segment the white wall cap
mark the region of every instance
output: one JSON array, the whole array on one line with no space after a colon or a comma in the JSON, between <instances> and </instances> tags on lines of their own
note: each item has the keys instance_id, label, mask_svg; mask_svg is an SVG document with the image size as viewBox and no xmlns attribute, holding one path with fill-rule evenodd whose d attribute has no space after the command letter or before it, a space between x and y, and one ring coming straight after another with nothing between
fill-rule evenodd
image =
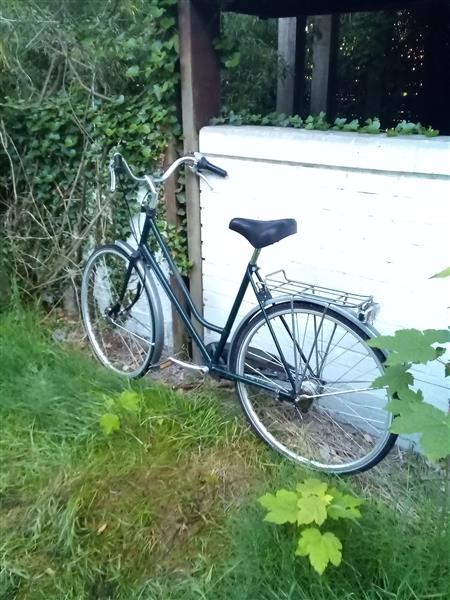
<instances>
[{"instance_id":1,"label":"white wall cap","mask_svg":"<svg viewBox=\"0 0 450 600\"><path fill-rule=\"evenodd\" d=\"M315 166L314 165L405 173L425 174L450 177L450 136L442 136L431 138L416 135L411 136L388 137L382 133L376 135L329 131L312 131L301 129L261 126L237 126L221 125L203 127L200 132L200 147L202 152L206 154Z\"/></svg>"}]
</instances>

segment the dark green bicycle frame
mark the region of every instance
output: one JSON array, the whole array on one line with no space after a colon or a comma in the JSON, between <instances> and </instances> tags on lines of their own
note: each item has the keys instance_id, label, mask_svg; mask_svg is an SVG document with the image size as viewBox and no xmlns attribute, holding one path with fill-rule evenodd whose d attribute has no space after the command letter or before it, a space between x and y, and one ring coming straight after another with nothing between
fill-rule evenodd
<instances>
[{"instance_id":1,"label":"dark green bicycle frame","mask_svg":"<svg viewBox=\"0 0 450 600\"><path fill-rule=\"evenodd\" d=\"M254 277L262 282L256 264L249 262L224 328L206 321L199 313L172 257L169 249L156 226L154 209L147 209L145 220L137 250L132 255L126 275L120 300L124 295L135 262L141 258L149 265L188 331L193 341L199 349L210 372L226 379L251 384L272 392L276 392L279 398L292 401L295 397L295 382L292 376L291 369L285 359L265 310L264 304L255 282ZM255 377L240 375L230 372L221 359L244 296L250 284L253 289L256 297L264 316L293 390L291 394L287 394ZM180 287L192 316L205 327L220 334L220 339L211 353L196 330L189 315L174 293L168 280L157 261L153 251L149 248L148 239L151 233L154 237L156 242L168 264L170 273L174 276ZM264 300L271 296L266 295Z\"/></svg>"}]
</instances>

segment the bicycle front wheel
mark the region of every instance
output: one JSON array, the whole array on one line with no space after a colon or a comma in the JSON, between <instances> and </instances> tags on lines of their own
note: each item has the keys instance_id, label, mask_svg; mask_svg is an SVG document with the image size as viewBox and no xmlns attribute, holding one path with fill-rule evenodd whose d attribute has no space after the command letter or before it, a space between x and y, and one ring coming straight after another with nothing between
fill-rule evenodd
<instances>
[{"instance_id":1,"label":"bicycle front wheel","mask_svg":"<svg viewBox=\"0 0 450 600\"><path fill-rule=\"evenodd\" d=\"M251 377L255 383L237 383L237 392L244 411L252 427L263 440L276 450L296 462L323 471L338 473L355 473L371 468L387 454L395 442L396 436L389 432L392 415L384 409L389 398L385 389L372 389L371 382L383 372L383 353L366 345L370 335L353 321L330 309L325 310L322 306L302 301L291 301L272 306L266 310L267 320L261 311L237 335L230 351L230 369L237 374ZM294 401L278 399L279 392L296 395ZM259 387L258 382L273 388L273 392Z\"/></svg>"},{"instance_id":2,"label":"bicycle front wheel","mask_svg":"<svg viewBox=\"0 0 450 600\"><path fill-rule=\"evenodd\" d=\"M129 255L116 245L109 245L97 249L88 260L83 276L81 290L81 309L85 328L95 354L102 364L120 374L131 378L144 375L150 365L159 359L163 342L163 324L156 319L160 313L155 305L158 299L154 296L147 277L134 264L125 290L123 289L130 262Z\"/></svg>"}]
</instances>

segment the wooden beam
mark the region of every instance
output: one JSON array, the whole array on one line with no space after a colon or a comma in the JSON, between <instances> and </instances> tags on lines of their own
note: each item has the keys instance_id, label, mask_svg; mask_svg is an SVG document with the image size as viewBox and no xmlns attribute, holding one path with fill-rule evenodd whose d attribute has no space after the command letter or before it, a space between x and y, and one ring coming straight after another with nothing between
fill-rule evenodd
<instances>
[{"instance_id":1,"label":"wooden beam","mask_svg":"<svg viewBox=\"0 0 450 600\"><path fill-rule=\"evenodd\" d=\"M423 102L421 119L423 124L440 130L441 134L450 135L450 3L443 1L439 6L435 6L431 9L425 7L416 13L420 23L424 38Z\"/></svg>"},{"instance_id":2,"label":"wooden beam","mask_svg":"<svg viewBox=\"0 0 450 600\"><path fill-rule=\"evenodd\" d=\"M280 65L277 84L277 102L276 111L290 115L296 113L301 115L305 111L304 102L305 78L305 55L306 37L305 33L306 23L306 16L298 16L300 17L280 18L278 21L278 54L280 55L282 64ZM287 72L283 72L285 66Z\"/></svg>"},{"instance_id":3,"label":"wooden beam","mask_svg":"<svg viewBox=\"0 0 450 600\"><path fill-rule=\"evenodd\" d=\"M165 202L167 223L172 226L178 228L181 224L181 220L178 214L178 209L176 193L177 185L177 181L175 177L171 177L164 183L164 198ZM183 353L187 353L187 337L184 325L178 315L176 309L172 305L172 327L173 349L175 354ZM167 168L176 160L177 156L175 146L175 141L170 142L166 151L164 168ZM170 283L173 291L181 305L186 308L186 304L184 296L180 287L175 277L170 276Z\"/></svg>"},{"instance_id":4,"label":"wooden beam","mask_svg":"<svg viewBox=\"0 0 450 600\"><path fill-rule=\"evenodd\" d=\"M180 55L182 118L184 143L184 153L199 151L199 129L208 124L211 118L220 112L220 63L213 46L214 39L219 36L219 15L217 7L206 4L200 4L192 0L178 0L178 10L180 41ZM190 289L192 297L200 313L203 313L202 262L201 238L200 197L198 179L188 174L186 178L186 191L187 229L189 257L193 265L190 275ZM200 357L197 352L193 352L194 361L198 361ZM197 330L202 336L203 328L198 324Z\"/></svg>"},{"instance_id":5,"label":"wooden beam","mask_svg":"<svg viewBox=\"0 0 450 600\"><path fill-rule=\"evenodd\" d=\"M431 7L442 0L201 0L206 4L212 4L220 7L225 11L256 15L263 18L277 18L304 15L321 15L345 13L401 9L411 9L418 5L426 5Z\"/></svg>"},{"instance_id":6,"label":"wooden beam","mask_svg":"<svg viewBox=\"0 0 450 600\"><path fill-rule=\"evenodd\" d=\"M337 42L338 17L334 15L323 15L310 18L313 25L313 44L312 52L313 66L311 84L311 93L310 110L311 114L315 115L323 111L327 113L331 112L332 74Z\"/></svg>"},{"instance_id":7,"label":"wooden beam","mask_svg":"<svg viewBox=\"0 0 450 600\"><path fill-rule=\"evenodd\" d=\"M292 116L294 108L294 88L296 64L295 65L296 46L297 19L293 17L283 18L278 19L278 52L280 63L278 70L277 87L277 94L276 111L282 113Z\"/></svg>"},{"instance_id":8,"label":"wooden beam","mask_svg":"<svg viewBox=\"0 0 450 600\"><path fill-rule=\"evenodd\" d=\"M294 112L301 115L305 113L307 109L305 101L305 67L306 45L306 31L307 17L304 15L299 15L296 19L296 44L295 67L294 94Z\"/></svg>"}]
</instances>

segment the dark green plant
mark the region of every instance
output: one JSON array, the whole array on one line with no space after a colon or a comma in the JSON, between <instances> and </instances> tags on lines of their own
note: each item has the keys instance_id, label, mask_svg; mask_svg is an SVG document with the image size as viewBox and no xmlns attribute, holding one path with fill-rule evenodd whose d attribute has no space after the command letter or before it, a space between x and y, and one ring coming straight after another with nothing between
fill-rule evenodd
<instances>
[{"instance_id":1,"label":"dark green plant","mask_svg":"<svg viewBox=\"0 0 450 600\"><path fill-rule=\"evenodd\" d=\"M327 121L326 114L322 112L315 116L310 115L304 119L298 115L288 116L282 113L273 112L266 115L254 114L248 111L235 112L231 110L224 110L220 116L211 120L212 125L228 124L233 125L260 125L301 128L308 130L317 130L324 131L329 130L376 134L385 133L389 136L398 135L409 135L413 134L431 137L439 135L439 131L430 127L426 128L419 123L409 123L402 121L394 129L382 130L379 118L368 118L362 126L357 118L349 121L345 118L336 118L333 124Z\"/></svg>"},{"instance_id":2,"label":"dark green plant","mask_svg":"<svg viewBox=\"0 0 450 600\"><path fill-rule=\"evenodd\" d=\"M273 19L265 20L252 16L223 12L221 37L216 42L216 47L219 51L222 61L222 103L231 110L240 111L244 107L251 111L260 112L268 112L274 109L276 102L277 75L279 70L283 71L285 67L280 61L277 49L277 21Z\"/></svg>"},{"instance_id":3,"label":"dark green plant","mask_svg":"<svg viewBox=\"0 0 450 600\"><path fill-rule=\"evenodd\" d=\"M176 0L164 0L78 3L52 0L24 5L16 0L0 0L2 5L0 26L3 42L0 55L9 68L0 74L1 88L5 95L0 101L1 116L0 141L0 198L5 214L5 233L11 269L23 290L44 295L53 304L69 281L76 285L80 264L89 248L98 243L130 234L128 203L136 210L136 189L124 184L112 199L109 194L107 161L113 148L120 149L138 172L154 170L162 161L168 144L181 135L178 117L178 38L176 20ZM182 226L172 235L182 269L188 265L185 233Z\"/></svg>"}]
</instances>

